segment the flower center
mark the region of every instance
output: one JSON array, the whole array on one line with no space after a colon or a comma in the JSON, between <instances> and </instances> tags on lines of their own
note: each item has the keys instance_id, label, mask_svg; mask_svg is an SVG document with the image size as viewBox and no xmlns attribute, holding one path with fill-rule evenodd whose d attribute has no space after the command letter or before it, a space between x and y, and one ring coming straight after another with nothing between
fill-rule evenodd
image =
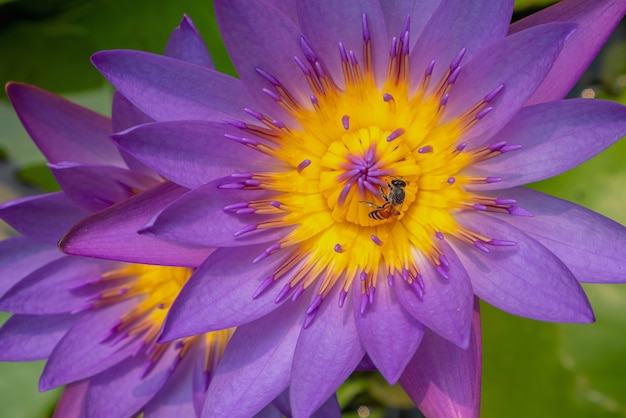
<instances>
[{"instance_id":1,"label":"flower center","mask_svg":"<svg viewBox=\"0 0 626 418\"><path fill-rule=\"evenodd\" d=\"M87 303L72 313L102 308L135 298L136 303L122 315L102 339L102 343L122 346L138 340L142 341L141 350L148 356L142 377L146 377L169 349L179 351L170 370L170 374L190 349L194 343L203 339L204 360L205 370L210 371L222 354L234 330L230 329L184 338L170 342L160 344L156 342L158 335L173 302L193 272L191 268L158 266L135 264L128 264L116 270L109 271L97 279L78 284L72 290L88 291L95 288L97 292L87 299Z\"/></svg>"},{"instance_id":2,"label":"flower center","mask_svg":"<svg viewBox=\"0 0 626 418\"><path fill-rule=\"evenodd\" d=\"M262 123L262 127L237 121L228 122L260 139L225 136L277 159L277 167L289 167L273 172L233 174L236 183L221 186L225 188L263 189L277 193L272 200L259 200L227 206L225 210L248 213L279 214L278 218L243 228L236 236L261 228L297 226L257 258L255 263L282 249L293 249L287 262L261 284L255 296L279 280L285 283L277 303L293 291L296 298L313 283L318 283L317 296L307 311L311 321L322 300L337 283L342 287L339 304L343 305L348 291L354 283L359 283L365 300L372 301L374 288L382 278L391 282L397 277L406 281L422 296L423 284L415 253L422 253L445 279L448 264L435 242L449 234L489 253L488 245L515 245L511 242L495 240L466 229L456 222L453 215L460 210L513 212L515 201L478 196L466 190L468 185L501 181L497 178L476 178L463 170L477 162L520 147L501 143L471 150L460 139L465 132L490 113L492 104L505 86L495 86L492 92L454 119L445 121L442 116L460 72L464 49L450 64L444 76L436 83L430 80L435 63L431 62L414 92L409 86L409 43L408 20L400 38L392 39L386 78L382 86L376 84L372 70L372 54L366 15L363 15L363 64L359 63L354 52L339 44L343 73L343 87L339 87L305 39L299 40L307 62L295 59L310 88L310 107L298 102L279 81L262 69L256 69L275 89L265 91L293 117L299 126L295 128L250 109L245 110Z\"/></svg>"},{"instance_id":3,"label":"flower center","mask_svg":"<svg viewBox=\"0 0 626 418\"><path fill-rule=\"evenodd\" d=\"M321 170L319 180L319 191L324 197L334 220L338 222L347 221L360 226L372 226L379 223L392 221L394 216L401 216L404 206L408 207L415 199L420 170L408 146L403 141L395 144L386 140L392 131L382 131L377 125L366 128L358 128L344 133L336 140L331 143L326 152L319 160ZM393 187L391 176L401 178L403 186ZM395 196L400 192L404 193L402 198L389 202L389 196ZM375 212L380 216L369 216Z\"/></svg>"}]
</instances>

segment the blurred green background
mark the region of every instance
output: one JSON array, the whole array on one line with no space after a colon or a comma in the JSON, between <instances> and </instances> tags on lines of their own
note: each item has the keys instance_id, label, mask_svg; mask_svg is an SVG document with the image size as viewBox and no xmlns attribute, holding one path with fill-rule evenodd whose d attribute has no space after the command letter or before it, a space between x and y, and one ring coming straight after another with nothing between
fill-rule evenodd
<instances>
[{"instance_id":1,"label":"blurred green background","mask_svg":"<svg viewBox=\"0 0 626 418\"><path fill-rule=\"evenodd\" d=\"M482 417L626 417L626 287L618 285L585 286L596 314L596 323L588 325L565 325L544 323L511 316L487 305L482 305L484 369ZM0 81L16 80L37 85L108 115L112 90L89 62L89 56L98 50L120 48L138 49L161 53L171 30L177 26L184 12L189 15L205 38L218 68L223 71L233 72L217 31L210 1L177 0L0 0ZM625 224L626 214L626 142L622 141L601 155L569 172L534 186L542 191L577 202ZM3 91L0 100L0 200L4 201L26 194L55 189L41 155L21 126ZM37 381L43 362L14 364L0 362L0 416L12 418L48 417L60 392L37 393ZM360 374L349 380L338 393L347 417L367 416L374 417L419 416L396 388L390 388L374 374ZM571 95L605 98L626 103L626 30L622 24ZM518 0L516 4L516 19L554 2L549 0ZM2 237L11 233L6 226L1 228ZM8 316L0 313L0 324Z\"/></svg>"}]
</instances>

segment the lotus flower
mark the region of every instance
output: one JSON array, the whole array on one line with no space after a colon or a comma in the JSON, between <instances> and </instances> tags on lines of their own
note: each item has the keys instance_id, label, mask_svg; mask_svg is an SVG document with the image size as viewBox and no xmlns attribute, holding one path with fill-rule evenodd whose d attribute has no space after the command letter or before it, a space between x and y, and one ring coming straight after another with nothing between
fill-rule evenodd
<instances>
[{"instance_id":1,"label":"lotus flower","mask_svg":"<svg viewBox=\"0 0 626 418\"><path fill-rule=\"evenodd\" d=\"M580 282L623 282L626 265L626 231L621 225L577 205L521 187L572 168L611 145L626 133L626 108L613 102L580 99L562 100L626 10L626 2L566 0L510 26L513 1L272 1L216 0L215 7L221 31L240 80L200 66L138 51L108 51L95 54L92 62L129 101L155 121L118 133L113 138L123 150L188 192L173 198L167 186L132 198L79 222L60 243L67 253L137 262L154 251L147 244L127 254L127 243L148 236L170 243L214 250L188 280L169 312L160 342L237 326L208 391L203 416L251 416L289 386L294 417L310 416L366 357L390 383L399 382L427 417L478 416L481 362L478 298L513 314L546 321L591 322L594 317ZM135 217L147 220L139 228Z\"/></svg>"},{"instance_id":2,"label":"lotus flower","mask_svg":"<svg viewBox=\"0 0 626 418\"><path fill-rule=\"evenodd\" d=\"M48 360L38 387L43 390L67 384L54 415L58 417L92 417L133 416L141 411L145 417L164 416L200 416L212 374L234 330L227 329L158 344L156 338L170 306L194 270L213 250L175 246L149 237L139 237L143 244L163 253L160 257L148 256L144 260L163 264L180 263L174 267L128 263L65 255L59 252L56 244L72 225L91 213L110 206L138 193L150 195L152 188L167 184L157 174L129 156L121 154L110 138L113 129L122 129L151 120L118 94L114 100L113 121L36 87L11 82L7 87L7 93L28 132L50 162L50 167L63 188L62 192L14 200L0 206L0 216L23 235L1 242L2 278L0 289L0 309L15 313L0 330L0 361ZM165 53L177 58L212 65L207 51L191 21L185 17L170 39ZM259 416L276 417L281 403L266 405ZM323 408L320 417L339 413L333 397ZM182 195L187 189L169 184L169 189Z\"/></svg>"}]
</instances>

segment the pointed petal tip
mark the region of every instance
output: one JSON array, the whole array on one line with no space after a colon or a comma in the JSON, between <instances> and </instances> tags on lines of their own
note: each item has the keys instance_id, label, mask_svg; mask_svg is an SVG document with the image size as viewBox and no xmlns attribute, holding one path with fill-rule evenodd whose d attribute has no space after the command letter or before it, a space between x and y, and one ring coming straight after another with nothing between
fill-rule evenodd
<instances>
[{"instance_id":1,"label":"pointed petal tip","mask_svg":"<svg viewBox=\"0 0 626 418\"><path fill-rule=\"evenodd\" d=\"M44 373L43 372L38 383L38 391L42 393L54 389L60 385L56 383L55 384L54 378L50 376L48 376Z\"/></svg>"},{"instance_id":2,"label":"pointed petal tip","mask_svg":"<svg viewBox=\"0 0 626 418\"><path fill-rule=\"evenodd\" d=\"M19 94L22 91L28 89L41 90L39 87L26 83L14 81L9 81L5 83L5 91L8 97L13 100L15 95Z\"/></svg>"},{"instance_id":3,"label":"pointed petal tip","mask_svg":"<svg viewBox=\"0 0 626 418\"><path fill-rule=\"evenodd\" d=\"M12 81L9 81L5 83L5 91L7 95L7 96L11 97L12 92L20 85L23 83L20 83Z\"/></svg>"}]
</instances>

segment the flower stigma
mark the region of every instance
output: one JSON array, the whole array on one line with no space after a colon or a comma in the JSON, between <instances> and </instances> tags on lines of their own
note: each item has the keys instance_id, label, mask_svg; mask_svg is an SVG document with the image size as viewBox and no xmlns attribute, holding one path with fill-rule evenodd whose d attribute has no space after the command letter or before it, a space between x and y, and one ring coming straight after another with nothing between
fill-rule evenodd
<instances>
[{"instance_id":1,"label":"flower stigma","mask_svg":"<svg viewBox=\"0 0 626 418\"><path fill-rule=\"evenodd\" d=\"M95 280L86 280L72 286L71 291L90 294L85 304L72 312L73 314L96 309L100 309L131 300L136 302L124 313L103 336L100 343L123 347L141 340L134 355L145 354L147 358L141 378L147 377L160 361L169 361L168 376L174 371L194 345L200 344L203 355L205 390L208 386L210 374L221 357L235 328L202 334L162 343L156 342L162 326L172 304L193 272L192 268L159 266L138 264L126 264L120 268L106 272ZM166 356L167 351L177 354Z\"/></svg>"},{"instance_id":2,"label":"flower stigma","mask_svg":"<svg viewBox=\"0 0 626 418\"><path fill-rule=\"evenodd\" d=\"M480 101L471 105L459 116L450 120L443 117L447 103L454 94L454 85L461 72L465 49L460 51L439 81L432 78L435 61L429 63L416 87L412 88L409 78L409 18L400 36L392 39L385 80L376 82L373 70L373 54L366 14L362 18L363 34L362 63L353 50L347 50L343 43L338 44L342 68L341 87L305 39L299 38L304 58L293 58L310 88L310 104L301 103L273 76L260 68L255 69L273 87L263 90L296 121L292 126L250 109L245 110L264 126L235 121L225 121L258 139L227 134L226 137L274 158L277 162L275 171L233 174L230 182L219 187L271 191L273 198L238 203L223 208L236 214L275 215L269 220L250 225L235 233L236 237L264 228L293 227L288 233L256 258L254 263L282 250L291 250L285 262L260 285L253 297L258 296L279 280L285 285L276 298L277 304L291 294L294 300L312 285L317 293L307 311L306 327L310 324L324 299L335 286L341 286L338 305L343 306L351 286L360 285L362 297L361 312L373 301L376 286L382 281L392 286L395 278L405 280L421 299L427 293L417 260L428 260L443 279L447 279L448 263L437 242L451 236L488 254L490 246L511 246L516 242L494 239L471 230L456 222L454 215L460 211L482 211L529 215L511 199L484 196L468 191L468 186L501 181L501 178L472 176L466 169L474 164L522 147L501 142L472 149L461 140L464 133L488 116L505 86L497 85Z\"/></svg>"}]
</instances>

